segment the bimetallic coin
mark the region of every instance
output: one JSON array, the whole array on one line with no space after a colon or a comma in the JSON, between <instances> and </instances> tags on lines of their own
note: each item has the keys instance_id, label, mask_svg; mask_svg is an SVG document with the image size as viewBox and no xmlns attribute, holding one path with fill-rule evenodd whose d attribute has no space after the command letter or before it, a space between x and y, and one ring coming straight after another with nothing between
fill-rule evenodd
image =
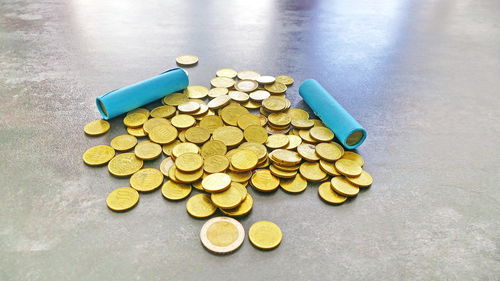
<instances>
[{"instance_id":1,"label":"bimetallic coin","mask_svg":"<svg viewBox=\"0 0 500 281\"><path fill-rule=\"evenodd\" d=\"M109 193L106 199L106 203L109 209L116 211L124 211L132 208L138 203L139 199L139 193L134 189L130 187L121 187L116 189Z\"/></svg>"},{"instance_id":2,"label":"bimetallic coin","mask_svg":"<svg viewBox=\"0 0 500 281\"><path fill-rule=\"evenodd\" d=\"M187 184L176 183L172 181L166 181L162 186L161 192L164 197L165 198L169 200L181 200L187 197L188 197L192 190L191 185Z\"/></svg>"},{"instance_id":3,"label":"bimetallic coin","mask_svg":"<svg viewBox=\"0 0 500 281\"><path fill-rule=\"evenodd\" d=\"M200 238L205 248L214 253L219 254L227 254L233 252L241 246L244 240L245 234L243 227L237 220L227 217L217 217L207 221L203 226L200 233Z\"/></svg>"},{"instance_id":4,"label":"bimetallic coin","mask_svg":"<svg viewBox=\"0 0 500 281\"><path fill-rule=\"evenodd\" d=\"M344 196L351 197L356 196L359 192L359 187L356 186L351 183L343 177L339 176L340 177L333 177L330 182L331 184L331 188L337 193Z\"/></svg>"},{"instance_id":5,"label":"bimetallic coin","mask_svg":"<svg viewBox=\"0 0 500 281\"><path fill-rule=\"evenodd\" d=\"M133 136L129 135L119 135L111 140L110 145L117 151L125 151L133 148L137 143L137 138Z\"/></svg>"},{"instance_id":6,"label":"bimetallic coin","mask_svg":"<svg viewBox=\"0 0 500 281\"><path fill-rule=\"evenodd\" d=\"M164 176L159 170L151 168L146 168L138 171L131 176L130 181L131 187L141 192L147 192L152 191L159 187L163 182Z\"/></svg>"},{"instance_id":7,"label":"bimetallic coin","mask_svg":"<svg viewBox=\"0 0 500 281\"><path fill-rule=\"evenodd\" d=\"M189 66L197 64L199 59L198 58L197 56L186 54L187 55L182 55L177 57L176 59L176 63L183 66Z\"/></svg>"},{"instance_id":8,"label":"bimetallic coin","mask_svg":"<svg viewBox=\"0 0 500 281\"><path fill-rule=\"evenodd\" d=\"M125 176L129 176L133 174L143 167L143 160L137 158L134 153L123 153L114 157L108 164L108 169L110 173L116 176L124 177Z\"/></svg>"},{"instance_id":9,"label":"bimetallic coin","mask_svg":"<svg viewBox=\"0 0 500 281\"><path fill-rule=\"evenodd\" d=\"M228 68L225 68L217 70L216 75L218 77L222 77L235 78L237 75L237 71L233 69Z\"/></svg>"},{"instance_id":10,"label":"bimetallic coin","mask_svg":"<svg viewBox=\"0 0 500 281\"><path fill-rule=\"evenodd\" d=\"M335 167L338 172L346 176L353 177L359 176L361 174L362 170L361 166L360 166L355 162L351 160L345 159L340 159L335 162Z\"/></svg>"},{"instance_id":11,"label":"bimetallic coin","mask_svg":"<svg viewBox=\"0 0 500 281\"><path fill-rule=\"evenodd\" d=\"M84 126L84 132L88 135L95 136L100 135L106 133L110 128L110 123L104 120L96 120L91 122L90 122Z\"/></svg>"},{"instance_id":12,"label":"bimetallic coin","mask_svg":"<svg viewBox=\"0 0 500 281\"><path fill-rule=\"evenodd\" d=\"M258 83L254 80L240 80L234 84L234 88L238 91L244 92L247 93L251 92L257 89L258 87Z\"/></svg>"},{"instance_id":13,"label":"bimetallic coin","mask_svg":"<svg viewBox=\"0 0 500 281\"><path fill-rule=\"evenodd\" d=\"M202 180L202 185L204 190L208 192L221 192L229 188L231 183L231 179L230 176L224 173L215 173L209 175Z\"/></svg>"},{"instance_id":14,"label":"bimetallic coin","mask_svg":"<svg viewBox=\"0 0 500 281\"><path fill-rule=\"evenodd\" d=\"M196 218L204 218L208 217L212 215L216 212L217 208L212 202L210 198L210 194L198 194L189 198L186 204L186 209L188 214Z\"/></svg>"},{"instance_id":15,"label":"bimetallic coin","mask_svg":"<svg viewBox=\"0 0 500 281\"><path fill-rule=\"evenodd\" d=\"M323 200L328 203L333 204L340 204L344 203L347 199L347 197L338 194L331 188L331 184L330 181L329 181L322 183L318 188L318 194L322 200Z\"/></svg>"},{"instance_id":16,"label":"bimetallic coin","mask_svg":"<svg viewBox=\"0 0 500 281\"><path fill-rule=\"evenodd\" d=\"M266 250L270 250L275 248L281 243L282 239L282 233L280 228L275 224L271 222L267 221L260 221L255 223L250 227L249 232L249 239L252 244L256 247L260 249Z\"/></svg>"},{"instance_id":17,"label":"bimetallic coin","mask_svg":"<svg viewBox=\"0 0 500 281\"><path fill-rule=\"evenodd\" d=\"M367 172L363 170L359 176L355 177L346 177L347 180L352 183L360 187L367 187L372 185L373 181L373 179L371 175Z\"/></svg>"},{"instance_id":18,"label":"bimetallic coin","mask_svg":"<svg viewBox=\"0 0 500 281\"><path fill-rule=\"evenodd\" d=\"M135 146L134 152L137 157L138 158L144 160L149 160L154 159L160 156L162 152L162 148L159 144L149 141L142 141Z\"/></svg>"},{"instance_id":19,"label":"bimetallic coin","mask_svg":"<svg viewBox=\"0 0 500 281\"><path fill-rule=\"evenodd\" d=\"M115 155L115 151L112 147L105 145L99 145L90 148L86 150L83 154L82 158L85 164L92 166L104 165L105 164L109 162Z\"/></svg>"}]
</instances>

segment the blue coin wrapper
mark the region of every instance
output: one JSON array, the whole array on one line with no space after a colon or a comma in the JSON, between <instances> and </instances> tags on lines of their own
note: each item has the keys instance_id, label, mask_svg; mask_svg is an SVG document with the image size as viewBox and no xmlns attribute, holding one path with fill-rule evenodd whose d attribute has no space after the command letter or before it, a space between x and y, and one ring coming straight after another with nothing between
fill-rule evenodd
<instances>
[{"instance_id":1,"label":"blue coin wrapper","mask_svg":"<svg viewBox=\"0 0 500 281\"><path fill-rule=\"evenodd\" d=\"M103 119L107 120L115 117L164 97L169 94L185 89L189 85L189 80L187 72L180 68L175 68L166 71L156 76L129 86L112 91L102 95L96 98L97 107Z\"/></svg>"},{"instance_id":2,"label":"blue coin wrapper","mask_svg":"<svg viewBox=\"0 0 500 281\"><path fill-rule=\"evenodd\" d=\"M325 89L314 79L307 79L299 86L299 93L304 100L327 127L333 131L337 139L348 149L354 149L363 143L366 138L367 134L366 130L337 102L329 92Z\"/></svg>"}]
</instances>

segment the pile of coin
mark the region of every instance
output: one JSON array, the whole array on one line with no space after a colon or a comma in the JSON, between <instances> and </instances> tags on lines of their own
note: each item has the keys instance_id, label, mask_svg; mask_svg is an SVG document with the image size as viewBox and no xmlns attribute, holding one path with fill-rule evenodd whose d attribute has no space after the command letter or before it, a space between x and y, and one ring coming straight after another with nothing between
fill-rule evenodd
<instances>
[{"instance_id":1,"label":"pile of coin","mask_svg":"<svg viewBox=\"0 0 500 281\"><path fill-rule=\"evenodd\" d=\"M307 187L309 182L319 182L318 195L327 203L340 204L357 195L361 188L369 187L373 181L371 175L362 168L365 160L355 152L345 151L341 145L334 141L334 133L319 120L311 117L307 111L291 107L291 103L286 97L286 91L295 81L289 76L264 76L254 71L246 70L238 72L229 68L217 70L216 77L210 80L211 89L201 86L188 86L183 92L173 93L162 99L163 104L151 110L140 108L128 112L123 119L128 134L115 137L109 145L99 145L88 149L83 155L84 162L89 165L107 165L110 174L120 177L130 177L130 187L120 187L109 194L106 201L109 208L116 211L124 211L136 205L139 199L139 192L149 192L161 187L161 193L167 200L181 200L190 196L194 187L198 192L186 201L187 213L196 218L207 218L219 211L226 216L239 217L248 214L252 210L254 200L247 190L249 184L256 192L271 192L280 188L289 193L302 193ZM103 120L90 121L84 128L85 133L94 136L109 131L109 123ZM157 169L143 167L144 162L159 158L162 154L166 155ZM265 249L274 248L280 243L276 240L263 246L257 242L252 241L252 226L248 237L255 246ZM230 220L214 224L224 228ZM273 228L256 226L254 231ZM202 237L202 241L212 241L206 237ZM231 231L236 231L239 227L235 226ZM260 234L253 237L266 237Z\"/></svg>"}]
</instances>

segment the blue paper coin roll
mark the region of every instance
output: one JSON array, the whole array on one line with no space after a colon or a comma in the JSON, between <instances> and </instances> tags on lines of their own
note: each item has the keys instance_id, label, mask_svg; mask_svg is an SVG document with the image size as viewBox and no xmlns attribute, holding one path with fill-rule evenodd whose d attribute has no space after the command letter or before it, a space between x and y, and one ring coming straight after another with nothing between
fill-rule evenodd
<instances>
[{"instance_id":1,"label":"blue paper coin roll","mask_svg":"<svg viewBox=\"0 0 500 281\"><path fill-rule=\"evenodd\" d=\"M189 83L188 75L186 71L180 68L175 68L164 72L159 75L123 88L112 91L102 95L96 98L97 107L103 118L103 119L107 120L152 102L172 93L185 89Z\"/></svg>"},{"instance_id":2,"label":"blue paper coin roll","mask_svg":"<svg viewBox=\"0 0 500 281\"><path fill-rule=\"evenodd\" d=\"M299 93L305 101L311 108L316 115L321 119L326 126L332 130L339 141L348 149L353 149L361 145L366 138L367 134L366 130L335 100L331 94L327 91L314 79L308 79L301 84L299 88Z\"/></svg>"}]
</instances>

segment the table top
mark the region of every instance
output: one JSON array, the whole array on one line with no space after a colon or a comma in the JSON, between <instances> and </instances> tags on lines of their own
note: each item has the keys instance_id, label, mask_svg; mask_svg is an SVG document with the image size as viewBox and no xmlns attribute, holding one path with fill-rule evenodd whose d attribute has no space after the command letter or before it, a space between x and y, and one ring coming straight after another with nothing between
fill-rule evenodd
<instances>
[{"instance_id":1,"label":"table top","mask_svg":"<svg viewBox=\"0 0 500 281\"><path fill-rule=\"evenodd\" d=\"M500 2L487 0L469 1L318 1L131 1L125 0L95 1L73 0L35 1L20 0L0 2L0 158L0 181L3 195L0 207L0 280L318 280L495 280L500 276L499 225L500 142L500 52ZM357 151L365 158L365 169L375 177L374 186L340 207L327 205L318 198L316 185L310 185L304 193L295 196L279 191L267 196L248 189L256 201L252 213L241 221L246 230L256 221L270 220L282 227L283 243L274 251L258 251L247 241L232 255L216 256L203 249L198 236L204 221L191 218L185 211L185 201L174 203L163 199L159 191L141 195L140 204L128 213L115 213L106 208L105 199L110 190L128 185L128 180L111 177L105 168L86 167L80 156L90 146L109 143L112 137L125 132L121 118L111 120L112 129L104 137L85 137L82 128L88 122L99 118L94 97L109 91L152 76L175 66L175 57L185 53L199 55L199 65L188 69L192 85L208 85L218 68L251 69L269 75L289 74L297 82L287 93L294 106L308 109L298 94L298 84L308 78L316 78L367 129L369 137ZM145 165L156 168L161 159Z\"/></svg>"}]
</instances>

